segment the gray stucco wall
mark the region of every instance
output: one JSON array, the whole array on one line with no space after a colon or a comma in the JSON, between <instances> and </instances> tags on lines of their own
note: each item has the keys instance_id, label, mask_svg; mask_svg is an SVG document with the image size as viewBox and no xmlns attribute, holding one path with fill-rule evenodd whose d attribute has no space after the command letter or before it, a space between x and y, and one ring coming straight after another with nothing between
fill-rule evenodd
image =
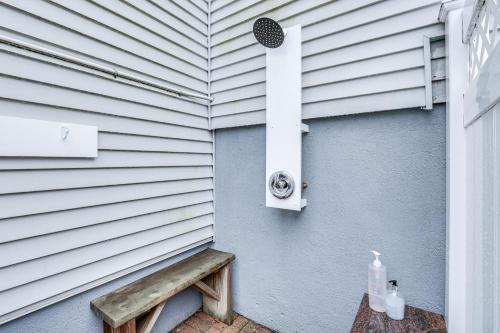
<instances>
[{"instance_id":1,"label":"gray stucco wall","mask_svg":"<svg viewBox=\"0 0 500 333\"><path fill-rule=\"evenodd\" d=\"M201 246L184 253L118 279L40 310L0 326L0 333L87 333L102 332L102 321L90 310L90 301L100 296L172 264L207 247ZM159 333L167 333L201 307L201 295L190 288L169 299L152 332Z\"/></svg>"},{"instance_id":2,"label":"gray stucco wall","mask_svg":"<svg viewBox=\"0 0 500 333\"><path fill-rule=\"evenodd\" d=\"M369 249L382 251L382 260L388 267L389 278L398 280L408 304L443 313L445 280L445 107L439 104L433 111L407 110L331 118L308 121L310 132L303 140L303 178L311 184L304 192L309 204L301 213L265 208L265 130L264 126L221 130L216 134L216 248L236 253L234 268L234 301L236 310L249 317L281 332L345 332L349 330L367 283L367 265L372 259Z\"/></svg>"}]
</instances>

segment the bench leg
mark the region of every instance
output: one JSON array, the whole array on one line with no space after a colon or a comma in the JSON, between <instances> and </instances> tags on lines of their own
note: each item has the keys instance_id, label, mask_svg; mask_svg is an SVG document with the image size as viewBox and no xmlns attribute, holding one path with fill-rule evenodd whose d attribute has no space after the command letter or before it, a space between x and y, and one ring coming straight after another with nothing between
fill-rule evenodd
<instances>
[{"instance_id":1,"label":"bench leg","mask_svg":"<svg viewBox=\"0 0 500 333\"><path fill-rule=\"evenodd\" d=\"M103 322L104 328L104 333L136 333L136 322L134 318L126 323L116 328L111 327L110 325L105 322Z\"/></svg>"},{"instance_id":2,"label":"bench leg","mask_svg":"<svg viewBox=\"0 0 500 333\"><path fill-rule=\"evenodd\" d=\"M228 325L231 325L233 321L232 300L231 275L231 264L228 264L205 279L205 283L215 290L219 296L219 300L213 298L203 293L203 311L208 314L220 320Z\"/></svg>"},{"instance_id":3,"label":"bench leg","mask_svg":"<svg viewBox=\"0 0 500 333\"><path fill-rule=\"evenodd\" d=\"M159 317L164 307L165 307L166 301L159 304L145 315L140 318L136 320L137 324L137 333L149 333L151 332L153 328L155 323Z\"/></svg>"}]
</instances>

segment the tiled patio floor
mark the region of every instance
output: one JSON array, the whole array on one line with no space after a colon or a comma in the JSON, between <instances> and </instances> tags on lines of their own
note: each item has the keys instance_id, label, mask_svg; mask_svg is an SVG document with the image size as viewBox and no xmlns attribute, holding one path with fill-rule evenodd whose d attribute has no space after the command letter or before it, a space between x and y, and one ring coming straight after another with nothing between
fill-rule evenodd
<instances>
[{"instance_id":1,"label":"tiled patio floor","mask_svg":"<svg viewBox=\"0 0 500 333\"><path fill-rule=\"evenodd\" d=\"M246 333L274 333L276 332L252 321L236 313L235 314L235 318L233 324L229 326L209 316L200 310L194 314L173 330L172 329L171 333Z\"/></svg>"}]
</instances>

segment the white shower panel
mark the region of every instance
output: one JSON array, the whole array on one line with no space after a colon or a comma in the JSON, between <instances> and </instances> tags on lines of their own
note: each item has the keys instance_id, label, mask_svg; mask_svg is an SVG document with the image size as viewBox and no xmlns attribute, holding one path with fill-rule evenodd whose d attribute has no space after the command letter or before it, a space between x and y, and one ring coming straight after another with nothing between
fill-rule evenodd
<instances>
[{"instance_id":1,"label":"white shower panel","mask_svg":"<svg viewBox=\"0 0 500 333\"><path fill-rule=\"evenodd\" d=\"M305 203L301 196L302 186L301 163L302 148L301 75L301 26L297 25L286 29L286 35L283 43L279 48L267 49L266 54L266 206L300 211ZM293 178L294 190L290 196L281 199L273 195L270 190L270 177L277 171L283 171Z\"/></svg>"}]
</instances>

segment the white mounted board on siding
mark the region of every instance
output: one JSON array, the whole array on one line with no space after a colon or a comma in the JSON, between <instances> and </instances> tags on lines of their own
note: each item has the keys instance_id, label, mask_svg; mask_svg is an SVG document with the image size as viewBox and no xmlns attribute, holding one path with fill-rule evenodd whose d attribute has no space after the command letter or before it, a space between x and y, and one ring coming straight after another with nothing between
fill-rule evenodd
<instances>
[{"instance_id":1,"label":"white mounted board on siding","mask_svg":"<svg viewBox=\"0 0 500 333\"><path fill-rule=\"evenodd\" d=\"M76 124L60 123L39 120L0 116L0 157L24 157L97 157L97 127Z\"/></svg>"}]
</instances>

